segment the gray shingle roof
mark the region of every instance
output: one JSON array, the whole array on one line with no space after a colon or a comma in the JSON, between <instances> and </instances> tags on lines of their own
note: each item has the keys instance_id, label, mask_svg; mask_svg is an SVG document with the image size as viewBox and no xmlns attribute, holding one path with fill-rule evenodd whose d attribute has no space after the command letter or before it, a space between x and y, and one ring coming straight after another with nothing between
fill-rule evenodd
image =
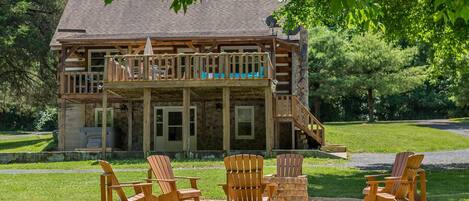
<instances>
[{"instance_id":1,"label":"gray shingle roof","mask_svg":"<svg viewBox=\"0 0 469 201\"><path fill-rule=\"evenodd\" d=\"M79 33L56 31L51 42L51 46L58 45L58 40L63 39L131 39L144 38L150 34L153 37L204 37L208 36L221 37L254 36L266 36L271 35L271 31L265 24L265 18L281 5L278 0L199 0L197 4L190 6L186 14L182 12L176 13L169 9L172 0L115 0L111 5L105 6L102 0L68 0L68 1L58 26L57 30L70 29L86 30L86 33Z\"/></svg>"}]
</instances>

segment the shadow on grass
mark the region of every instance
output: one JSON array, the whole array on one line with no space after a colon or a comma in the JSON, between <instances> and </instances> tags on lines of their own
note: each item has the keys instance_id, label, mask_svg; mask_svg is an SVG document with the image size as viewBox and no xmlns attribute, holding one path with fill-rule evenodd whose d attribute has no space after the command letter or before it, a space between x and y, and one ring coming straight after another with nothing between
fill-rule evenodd
<instances>
[{"instance_id":1,"label":"shadow on grass","mask_svg":"<svg viewBox=\"0 0 469 201\"><path fill-rule=\"evenodd\" d=\"M361 172L355 174L344 176L329 174L308 175L308 183L309 181L308 189L308 193L310 197L333 197L356 198L362 198L361 191L365 185L365 181L364 176L373 173L371 172Z\"/></svg>"},{"instance_id":2,"label":"shadow on grass","mask_svg":"<svg viewBox=\"0 0 469 201\"><path fill-rule=\"evenodd\" d=\"M0 143L0 151L4 150L13 149L19 149L23 147L25 148L29 147L33 147L41 143L47 142L49 144L41 151L45 151L48 149L53 147L55 143L54 144L53 139L49 138L44 138L46 139L36 139L26 140L22 140L7 142Z\"/></svg>"}]
</instances>

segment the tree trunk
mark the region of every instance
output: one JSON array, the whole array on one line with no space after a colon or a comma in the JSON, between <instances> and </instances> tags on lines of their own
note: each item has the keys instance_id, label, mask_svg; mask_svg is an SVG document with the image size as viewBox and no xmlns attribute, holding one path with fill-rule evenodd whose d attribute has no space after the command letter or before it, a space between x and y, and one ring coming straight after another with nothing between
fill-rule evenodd
<instances>
[{"instance_id":1,"label":"tree trunk","mask_svg":"<svg viewBox=\"0 0 469 201\"><path fill-rule=\"evenodd\" d=\"M368 96L367 94L368 100L368 114L369 118L368 120L369 122L373 122L375 121L374 114L374 103L373 90L374 89L370 88L367 90Z\"/></svg>"},{"instance_id":2,"label":"tree trunk","mask_svg":"<svg viewBox=\"0 0 469 201\"><path fill-rule=\"evenodd\" d=\"M313 113L316 117L316 118L320 119L320 109L321 101L320 97L316 96L313 96L313 112L315 113Z\"/></svg>"}]
</instances>

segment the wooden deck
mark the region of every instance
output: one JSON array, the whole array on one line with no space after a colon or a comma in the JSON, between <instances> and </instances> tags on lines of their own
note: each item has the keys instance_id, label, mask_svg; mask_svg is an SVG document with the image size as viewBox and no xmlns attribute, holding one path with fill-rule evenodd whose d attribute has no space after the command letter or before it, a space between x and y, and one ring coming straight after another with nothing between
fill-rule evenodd
<instances>
[{"instance_id":1,"label":"wooden deck","mask_svg":"<svg viewBox=\"0 0 469 201\"><path fill-rule=\"evenodd\" d=\"M146 55L130 55L108 56L106 60L104 79L105 86L108 88L139 88L143 87L148 88L173 87L211 87L246 86L250 87L257 86L263 87L268 86L273 77L273 67L268 53L197 53L193 54L168 54Z\"/></svg>"}]
</instances>

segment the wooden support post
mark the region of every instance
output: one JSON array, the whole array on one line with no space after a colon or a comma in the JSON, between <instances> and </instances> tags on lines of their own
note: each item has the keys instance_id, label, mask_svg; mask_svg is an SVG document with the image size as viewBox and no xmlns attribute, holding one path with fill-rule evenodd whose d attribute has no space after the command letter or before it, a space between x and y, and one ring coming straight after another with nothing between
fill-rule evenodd
<instances>
[{"instance_id":1,"label":"wooden support post","mask_svg":"<svg viewBox=\"0 0 469 201\"><path fill-rule=\"evenodd\" d=\"M144 88L143 91L143 151L146 156L150 150L150 139L151 141L150 134L150 130L151 126L150 122L151 108L151 89L149 88Z\"/></svg>"},{"instance_id":2,"label":"wooden support post","mask_svg":"<svg viewBox=\"0 0 469 201\"><path fill-rule=\"evenodd\" d=\"M128 106L127 114L128 122L128 135L127 150L130 151L132 150L132 143L133 133L132 135L133 129L133 105L132 101L129 101Z\"/></svg>"},{"instance_id":3,"label":"wooden support post","mask_svg":"<svg viewBox=\"0 0 469 201\"><path fill-rule=\"evenodd\" d=\"M183 88L183 109L182 113L183 121L183 126L182 130L183 134L182 138L183 142L183 151L186 152L190 151L190 88Z\"/></svg>"},{"instance_id":4,"label":"wooden support post","mask_svg":"<svg viewBox=\"0 0 469 201\"><path fill-rule=\"evenodd\" d=\"M226 87L224 88L223 89L223 150L228 153L230 150L230 139L231 141L230 132L230 88Z\"/></svg>"},{"instance_id":5,"label":"wooden support post","mask_svg":"<svg viewBox=\"0 0 469 201\"><path fill-rule=\"evenodd\" d=\"M266 136L266 149L267 155L271 155L271 154L273 147L274 142L273 144L274 139L273 134L273 111L272 113L273 107L273 103L272 90L270 86L265 88L265 116Z\"/></svg>"},{"instance_id":6,"label":"wooden support post","mask_svg":"<svg viewBox=\"0 0 469 201\"><path fill-rule=\"evenodd\" d=\"M102 144L102 151L104 155L106 151L107 141L107 116L108 98L108 94L107 90L103 90L102 101L102 134L101 138Z\"/></svg>"}]
</instances>

